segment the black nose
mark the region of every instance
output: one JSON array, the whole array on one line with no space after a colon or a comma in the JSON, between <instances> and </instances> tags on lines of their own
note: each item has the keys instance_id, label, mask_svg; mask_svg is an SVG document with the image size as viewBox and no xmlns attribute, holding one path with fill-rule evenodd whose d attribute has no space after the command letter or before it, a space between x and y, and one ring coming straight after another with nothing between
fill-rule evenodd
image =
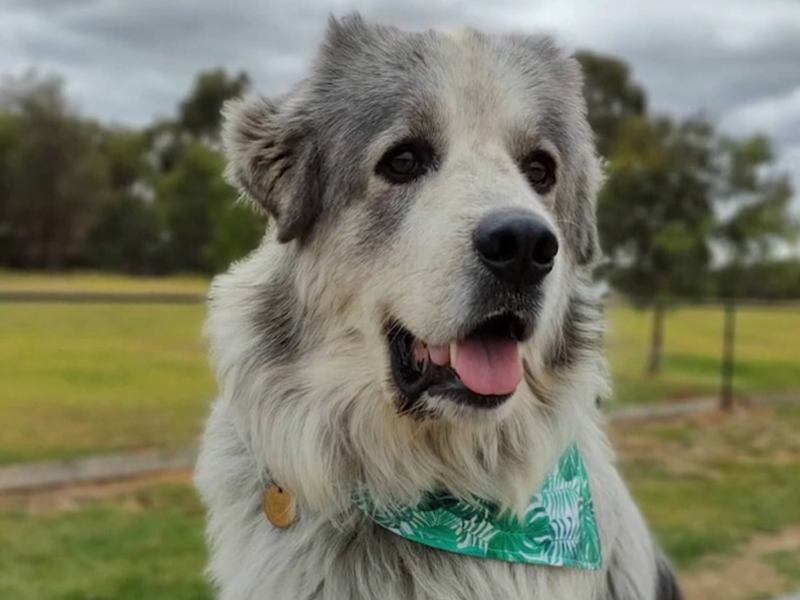
<instances>
[{"instance_id":1,"label":"black nose","mask_svg":"<svg viewBox=\"0 0 800 600\"><path fill-rule=\"evenodd\" d=\"M473 233L473 244L481 260L497 278L507 283L522 287L538 284L552 269L555 257L558 251L558 241L553 231L543 219L532 212L521 210L505 210L491 213L482 219Z\"/></svg>"}]
</instances>

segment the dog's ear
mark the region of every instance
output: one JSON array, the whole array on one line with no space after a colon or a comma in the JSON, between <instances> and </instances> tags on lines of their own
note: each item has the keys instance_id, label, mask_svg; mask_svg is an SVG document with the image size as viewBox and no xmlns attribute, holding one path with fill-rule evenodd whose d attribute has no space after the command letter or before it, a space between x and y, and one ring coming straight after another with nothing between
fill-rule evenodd
<instances>
[{"instance_id":1,"label":"dog's ear","mask_svg":"<svg viewBox=\"0 0 800 600\"><path fill-rule=\"evenodd\" d=\"M322 177L319 150L313 139L314 131L310 119L297 110L297 104L291 95L277 101L264 98L230 100L223 107L222 142L229 162L225 174L227 181L239 189L246 198L275 221L278 242L284 243L302 238L308 234L321 210Z\"/></svg>"},{"instance_id":2,"label":"dog's ear","mask_svg":"<svg viewBox=\"0 0 800 600\"><path fill-rule=\"evenodd\" d=\"M592 266L598 263L602 253L599 238L596 213L598 193L603 179L602 164L592 147L591 151L587 150L584 164L579 166L576 173L576 179L573 192L573 204L566 227L568 234L572 237L576 253L576 262L582 266Z\"/></svg>"},{"instance_id":3,"label":"dog's ear","mask_svg":"<svg viewBox=\"0 0 800 600\"><path fill-rule=\"evenodd\" d=\"M568 213L565 217L565 232L571 239L575 254L577 265L591 267L601 259L602 251L600 246L596 212L598 195L604 179L604 164L597 151L594 139L594 134L588 120L588 110L583 92L584 78L582 68L576 57L567 55L561 75L561 84L569 95L572 115L569 120L572 128L571 139L570 174L565 182L565 191L570 200L565 207Z\"/></svg>"}]
</instances>

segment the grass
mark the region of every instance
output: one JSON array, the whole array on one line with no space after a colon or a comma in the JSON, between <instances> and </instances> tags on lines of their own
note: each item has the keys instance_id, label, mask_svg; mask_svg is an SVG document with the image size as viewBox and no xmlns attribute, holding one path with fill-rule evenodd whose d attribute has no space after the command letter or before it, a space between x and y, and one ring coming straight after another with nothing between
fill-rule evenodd
<instances>
[{"instance_id":1,"label":"grass","mask_svg":"<svg viewBox=\"0 0 800 600\"><path fill-rule=\"evenodd\" d=\"M20 600L211 600L213 594L201 576L205 562L202 510L192 490L186 486L167 486L163 485L111 500L95 502L77 510L37 514L21 508L0 511L0 598Z\"/></svg>"},{"instance_id":2,"label":"grass","mask_svg":"<svg viewBox=\"0 0 800 600\"><path fill-rule=\"evenodd\" d=\"M682 568L688 568L707 556L721 554L747 541L755 534L773 534L787 526L800 524L800 407L790 406L771 411L765 409L749 411L729 419L701 417L672 424L630 425L616 433L615 440L622 458L623 471L636 498L671 558Z\"/></svg>"},{"instance_id":3,"label":"grass","mask_svg":"<svg viewBox=\"0 0 800 600\"><path fill-rule=\"evenodd\" d=\"M1 304L0 317L0 464L144 447L182 445L195 439L215 391L201 334L204 305L164 306L135 304ZM610 329L608 347L618 400L629 403L714 393L718 386L722 320L720 309L680 309L667 314L664 371L656 380L643 377L649 337L650 314L615 305L609 309ZM796 309L743 309L739 315L736 390L748 392L800 390L800 346L794 332L800 331L800 307ZM70 290L205 293L208 281L197 277L135 279L116 275L78 274L54 276L0 272L0 289L61 291Z\"/></svg>"},{"instance_id":4,"label":"grass","mask_svg":"<svg viewBox=\"0 0 800 600\"><path fill-rule=\"evenodd\" d=\"M202 294L206 292L208 287L208 278L193 275L162 277L134 277L118 274L108 274L75 272L51 274L35 272L0 271L0 290L19 291L63 292L68 291L103 292L112 292L195 293Z\"/></svg>"},{"instance_id":5,"label":"grass","mask_svg":"<svg viewBox=\"0 0 800 600\"><path fill-rule=\"evenodd\" d=\"M620 452L625 475L650 524L685 578L711 564L720 570L737 545L748 544L758 534L772 534L790 525L800 526L800 477L800 407L786 407L774 410L759 409L731 417L699 418L670 423L619 426L613 430L614 441ZM203 513L194 493L187 485L160 485L112 497L66 504L68 510L36 509L23 503L0 510L0 597L24 600L210 600L211 594L201 576L206 554L202 537ZM790 591L798 582L800 564L796 552L770 551L765 553L747 552L746 562L761 561L776 573L777 581L769 584L777 590ZM764 589L764 581L758 581L758 590Z\"/></svg>"},{"instance_id":6,"label":"grass","mask_svg":"<svg viewBox=\"0 0 800 600\"><path fill-rule=\"evenodd\" d=\"M800 545L792 550L782 550L769 553L765 556L766 561L770 563L777 572L786 579L794 586L800 586Z\"/></svg>"},{"instance_id":7,"label":"grass","mask_svg":"<svg viewBox=\"0 0 800 600\"><path fill-rule=\"evenodd\" d=\"M608 310L609 329L607 347L613 375L616 397L622 402L646 402L668 398L682 398L716 393L720 384L720 359L723 340L723 310L719 307L674 309L666 314L663 370L656 379L644 376L648 352L652 314L648 311L640 311L624 306L615 305ZM735 390L741 394L800 390L800 343L795 332L800 331L800 305L775 308L763 307L745 307L737 310Z\"/></svg>"},{"instance_id":8,"label":"grass","mask_svg":"<svg viewBox=\"0 0 800 600\"><path fill-rule=\"evenodd\" d=\"M128 448L184 444L194 439L215 389L205 357L200 330L205 309L201 306L80 305L32 305L11 304L0 307L0 420L0 462L69 456Z\"/></svg>"}]
</instances>

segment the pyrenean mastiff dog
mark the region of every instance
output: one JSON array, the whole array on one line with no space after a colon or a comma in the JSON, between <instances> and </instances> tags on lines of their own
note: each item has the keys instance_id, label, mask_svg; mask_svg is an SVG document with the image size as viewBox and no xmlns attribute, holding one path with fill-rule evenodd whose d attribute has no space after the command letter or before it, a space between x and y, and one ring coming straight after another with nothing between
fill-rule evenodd
<instances>
[{"instance_id":1,"label":"pyrenean mastiff dog","mask_svg":"<svg viewBox=\"0 0 800 600\"><path fill-rule=\"evenodd\" d=\"M596 400L608 394L601 309L591 290L591 271L599 255L594 202L602 176L583 97L580 63L544 36L486 34L475 30L407 32L352 16L331 20L309 75L282 97L232 100L224 108L223 142L228 162L227 179L272 222L260 247L212 283L207 329L219 391L205 430L195 480L208 511L209 572L222 600L670 600L681 597L672 569L652 537L615 466Z\"/></svg>"}]
</instances>

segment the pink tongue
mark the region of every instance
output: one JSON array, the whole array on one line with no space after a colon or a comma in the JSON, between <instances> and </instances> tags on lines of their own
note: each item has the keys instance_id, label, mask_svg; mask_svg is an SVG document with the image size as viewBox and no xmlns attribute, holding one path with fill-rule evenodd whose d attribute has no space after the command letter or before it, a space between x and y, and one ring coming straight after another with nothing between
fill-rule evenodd
<instances>
[{"instance_id":1,"label":"pink tongue","mask_svg":"<svg viewBox=\"0 0 800 600\"><path fill-rule=\"evenodd\" d=\"M521 382L523 374L521 361L518 350L518 344L515 340L501 339L493 339L469 338L458 343L456 361L453 367L464 385L474 393L482 395L505 395L513 393Z\"/></svg>"}]
</instances>

